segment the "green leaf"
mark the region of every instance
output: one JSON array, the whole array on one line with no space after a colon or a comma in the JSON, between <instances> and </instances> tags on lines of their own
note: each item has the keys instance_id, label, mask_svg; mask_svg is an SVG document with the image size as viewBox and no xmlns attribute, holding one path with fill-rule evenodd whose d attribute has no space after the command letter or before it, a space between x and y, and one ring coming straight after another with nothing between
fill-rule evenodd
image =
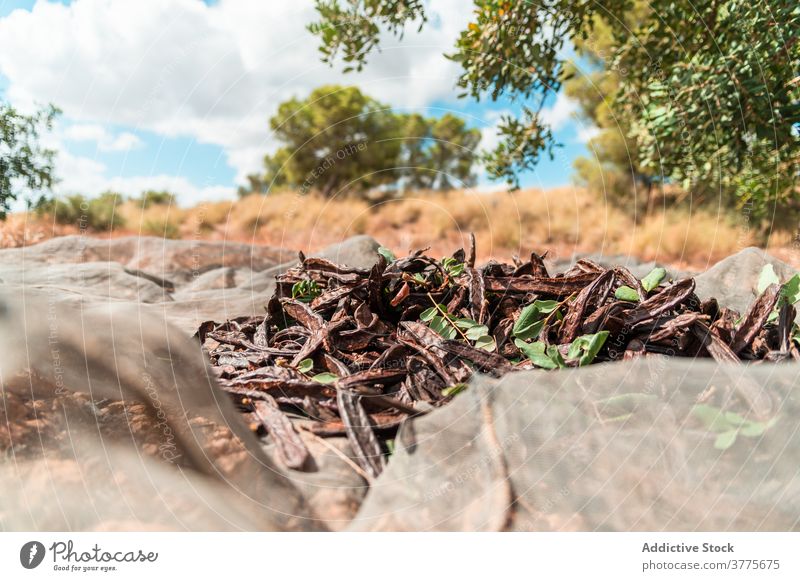
<instances>
[{"instance_id":1,"label":"green leaf","mask_svg":"<svg viewBox=\"0 0 800 581\"><path fill-rule=\"evenodd\" d=\"M457 262L453 257L448 257L442 259L441 263L443 268L446 273L452 277L456 277L462 274L464 270L464 264Z\"/></svg>"},{"instance_id":2,"label":"green leaf","mask_svg":"<svg viewBox=\"0 0 800 581\"><path fill-rule=\"evenodd\" d=\"M615 298L619 300L634 302L638 302L639 298L638 292L632 288L628 286L623 285L618 288L615 292Z\"/></svg>"},{"instance_id":3,"label":"green leaf","mask_svg":"<svg viewBox=\"0 0 800 581\"><path fill-rule=\"evenodd\" d=\"M692 415L702 422L709 431L718 432L724 432L736 428L725 417L722 409L705 404L696 404L691 411Z\"/></svg>"},{"instance_id":4,"label":"green leaf","mask_svg":"<svg viewBox=\"0 0 800 581\"><path fill-rule=\"evenodd\" d=\"M461 318L454 321L455 325L461 329L470 329L479 325L477 322L471 319L467 318Z\"/></svg>"},{"instance_id":5,"label":"green leaf","mask_svg":"<svg viewBox=\"0 0 800 581\"><path fill-rule=\"evenodd\" d=\"M488 335L489 331L488 327L485 325L477 325L468 329L465 333L466 336L469 340L476 341L482 337Z\"/></svg>"},{"instance_id":6,"label":"green leaf","mask_svg":"<svg viewBox=\"0 0 800 581\"><path fill-rule=\"evenodd\" d=\"M395 262L396 258L392 251L385 247L380 246L377 251L379 255L383 256L388 263Z\"/></svg>"},{"instance_id":7,"label":"green leaf","mask_svg":"<svg viewBox=\"0 0 800 581\"><path fill-rule=\"evenodd\" d=\"M514 337L524 340L537 339L544 325L544 319L546 315L550 313L558 307L558 302L553 300L541 301L537 300L523 308L518 319L515 323L512 332Z\"/></svg>"},{"instance_id":8,"label":"green leaf","mask_svg":"<svg viewBox=\"0 0 800 581\"><path fill-rule=\"evenodd\" d=\"M730 448L735 442L737 438L738 430L730 430L725 432L720 433L716 438L714 444L714 448L721 450L726 450Z\"/></svg>"},{"instance_id":9,"label":"green leaf","mask_svg":"<svg viewBox=\"0 0 800 581\"><path fill-rule=\"evenodd\" d=\"M449 397L454 396L462 392L467 389L468 385L465 383L458 383L454 385L447 387L442 390L442 395L445 397Z\"/></svg>"},{"instance_id":10,"label":"green leaf","mask_svg":"<svg viewBox=\"0 0 800 581\"><path fill-rule=\"evenodd\" d=\"M314 364L312 359L306 358L301 361L298 365L297 369L302 373L307 373L313 369Z\"/></svg>"},{"instance_id":11,"label":"green leaf","mask_svg":"<svg viewBox=\"0 0 800 581\"><path fill-rule=\"evenodd\" d=\"M393 439L389 439L385 441L385 442L388 453L390 456L394 454L395 450L395 440Z\"/></svg>"},{"instance_id":12,"label":"green leaf","mask_svg":"<svg viewBox=\"0 0 800 581\"><path fill-rule=\"evenodd\" d=\"M656 267L647 274L641 281L642 286L647 293L657 288L666 276L666 270L660 267Z\"/></svg>"},{"instance_id":13,"label":"green leaf","mask_svg":"<svg viewBox=\"0 0 800 581\"><path fill-rule=\"evenodd\" d=\"M784 282L781 292L789 304L794 304L800 301L800 275L796 274L785 283Z\"/></svg>"},{"instance_id":14,"label":"green leaf","mask_svg":"<svg viewBox=\"0 0 800 581\"><path fill-rule=\"evenodd\" d=\"M565 362L557 345L551 345L547 347L546 352L550 359L552 361L560 368L566 367L566 362Z\"/></svg>"},{"instance_id":15,"label":"green leaf","mask_svg":"<svg viewBox=\"0 0 800 581\"><path fill-rule=\"evenodd\" d=\"M749 422L739 430L740 434L747 437L758 437L762 435L766 431L767 427L763 422Z\"/></svg>"},{"instance_id":16,"label":"green leaf","mask_svg":"<svg viewBox=\"0 0 800 581\"><path fill-rule=\"evenodd\" d=\"M609 331L602 331L595 334L584 335L577 338L571 343L568 351L567 358L572 360L577 359L580 366L586 365L592 362L603 346L606 340L609 335Z\"/></svg>"},{"instance_id":17,"label":"green leaf","mask_svg":"<svg viewBox=\"0 0 800 581\"><path fill-rule=\"evenodd\" d=\"M439 315L439 311L436 307L432 307L423 311L420 315L420 320L424 322L429 322L435 317Z\"/></svg>"},{"instance_id":18,"label":"green leaf","mask_svg":"<svg viewBox=\"0 0 800 581\"><path fill-rule=\"evenodd\" d=\"M776 273L772 264L768 263L762 269L757 284L757 293L762 294L770 284L781 283Z\"/></svg>"},{"instance_id":19,"label":"green leaf","mask_svg":"<svg viewBox=\"0 0 800 581\"><path fill-rule=\"evenodd\" d=\"M739 426L744 424L748 421L739 414L735 412L731 411L727 411L724 416L725 420L729 423L734 426Z\"/></svg>"},{"instance_id":20,"label":"green leaf","mask_svg":"<svg viewBox=\"0 0 800 581\"><path fill-rule=\"evenodd\" d=\"M312 377L312 381L313 380L319 383L326 384L330 384L335 382L339 379L336 375L327 372L323 372L316 375Z\"/></svg>"},{"instance_id":21,"label":"green leaf","mask_svg":"<svg viewBox=\"0 0 800 581\"><path fill-rule=\"evenodd\" d=\"M453 339L456 337L457 333L456 329L452 326L447 319L441 316L435 316L429 323L430 328L445 338L449 339Z\"/></svg>"},{"instance_id":22,"label":"green leaf","mask_svg":"<svg viewBox=\"0 0 800 581\"><path fill-rule=\"evenodd\" d=\"M526 357L536 366L546 369L555 369L559 367L558 363L555 362L547 355L545 343L541 342L527 343L520 339L515 339L515 344Z\"/></svg>"},{"instance_id":23,"label":"green leaf","mask_svg":"<svg viewBox=\"0 0 800 581\"><path fill-rule=\"evenodd\" d=\"M490 352L494 352L496 349L496 343L495 339L491 336L487 335L483 335L476 340L475 344L475 348L484 350Z\"/></svg>"}]
</instances>

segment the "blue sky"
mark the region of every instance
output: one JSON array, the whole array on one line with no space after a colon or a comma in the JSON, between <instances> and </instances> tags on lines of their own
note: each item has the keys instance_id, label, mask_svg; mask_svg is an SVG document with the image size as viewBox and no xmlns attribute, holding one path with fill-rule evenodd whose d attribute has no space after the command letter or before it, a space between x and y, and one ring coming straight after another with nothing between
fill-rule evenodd
<instances>
[{"instance_id":1,"label":"blue sky","mask_svg":"<svg viewBox=\"0 0 800 581\"><path fill-rule=\"evenodd\" d=\"M279 103L289 96L306 94L315 86L325 83L355 84L382 101L402 110L414 109L431 116L457 111L483 132L486 146L493 142L493 126L501 113L516 110L502 103L457 100L453 84L458 68L441 56L469 17L462 0L430 0L430 24L419 34L407 33L402 42L390 38L361 75L344 75L319 63L315 40L303 28L314 16L312 0L252 2L245 0L142 0L121 3L110 0L0 0L0 95L23 109L50 101L65 110L51 144L59 149L60 192L81 191L90 195L111 187L129 194L150 186L176 189L183 203L231 197L247 173L257 170L262 156L277 147L266 123ZM587 153L585 142L589 132L571 117L574 105L562 96L547 105L557 139L563 144L553 161L546 160L522 178L523 186L552 187L569 183L573 158ZM480 185L488 188L492 184L483 176Z\"/></svg>"}]
</instances>

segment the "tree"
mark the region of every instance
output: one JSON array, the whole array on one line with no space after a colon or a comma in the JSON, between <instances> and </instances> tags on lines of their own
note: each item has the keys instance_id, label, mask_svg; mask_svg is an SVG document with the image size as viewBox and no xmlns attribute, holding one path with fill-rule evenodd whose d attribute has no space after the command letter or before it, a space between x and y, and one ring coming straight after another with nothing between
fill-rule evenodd
<instances>
[{"instance_id":1,"label":"tree","mask_svg":"<svg viewBox=\"0 0 800 581\"><path fill-rule=\"evenodd\" d=\"M534 167L543 153L551 153L555 143L550 129L542 122L541 111L548 98L559 91L570 73L563 55L565 47L588 42L604 22L610 29L608 68L618 72L619 89L610 103L625 121L625 138L635 141L635 174L661 177L704 195L714 192L729 204L749 204L754 215L766 217L780 204L796 204L800 146L800 84L797 67L800 57L800 7L795 0L772 0L768 3L725 0L666 2L639 12L634 0L549 0L534 3L503 0L475 0L472 20L458 38L452 58L463 66L459 82L466 97L496 99L502 95L526 104L519 117L506 116L498 128L503 141L486 158L488 172L516 187L520 171ZM320 21L308 27L321 38L323 59L332 65L340 56L350 67L362 67L371 51L377 47L382 28L399 35L408 22L425 23L424 9L419 2L388 0L316 0Z\"/></svg>"},{"instance_id":2,"label":"tree","mask_svg":"<svg viewBox=\"0 0 800 581\"><path fill-rule=\"evenodd\" d=\"M620 71L607 65L617 49L612 29L607 19L596 17L592 34L586 39L575 39L574 45L588 71L581 74L576 64L568 64L565 68L564 92L579 105L578 115L597 133L587 141L592 155L575 158L574 165L577 180L588 187L591 191L602 192L609 201L628 208L635 217L649 214L654 199L652 190L661 180L661 176L646 169L640 161L638 143L631 134L632 122L617 101L621 84ZM636 27L648 9L647 4L637 0L626 16L626 26Z\"/></svg>"},{"instance_id":3,"label":"tree","mask_svg":"<svg viewBox=\"0 0 800 581\"><path fill-rule=\"evenodd\" d=\"M332 195L345 186L364 189L396 181L395 162L399 155L401 144L398 138L400 122L388 107L364 95L355 87L324 86L314 90L308 98L302 101L293 98L279 106L277 114L269 122L278 140L285 144L274 155L266 157L267 180L273 187L287 184L300 187L304 192L316 188L326 196Z\"/></svg>"},{"instance_id":4,"label":"tree","mask_svg":"<svg viewBox=\"0 0 800 581\"><path fill-rule=\"evenodd\" d=\"M53 122L59 111L52 106L43 109L31 115L25 115L20 113L10 105L0 103L0 219L4 219L11 204L24 189L39 191L51 188L54 182L54 151L43 147L39 144L40 130L51 130Z\"/></svg>"},{"instance_id":5,"label":"tree","mask_svg":"<svg viewBox=\"0 0 800 581\"><path fill-rule=\"evenodd\" d=\"M324 86L314 90L305 100L292 99L280 105L277 114L269 121L274 134L283 145L273 154L265 157L265 176L248 176L250 191L266 191L285 186L298 188L304 193L314 189L329 197L343 190L362 191L389 184L412 187L444 190L473 183L472 166L480 134L477 130L468 128L463 120L451 114L429 119L417 114L394 113L390 108L365 95L357 87Z\"/></svg>"}]
</instances>

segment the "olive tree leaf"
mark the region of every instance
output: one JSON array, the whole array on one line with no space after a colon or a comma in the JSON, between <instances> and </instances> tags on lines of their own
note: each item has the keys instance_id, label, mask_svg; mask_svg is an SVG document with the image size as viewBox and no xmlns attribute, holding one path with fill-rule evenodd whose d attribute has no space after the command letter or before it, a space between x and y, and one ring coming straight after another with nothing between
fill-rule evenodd
<instances>
[{"instance_id":1,"label":"olive tree leaf","mask_svg":"<svg viewBox=\"0 0 800 581\"><path fill-rule=\"evenodd\" d=\"M645 291L649 292L657 288L666 276L666 270L660 267L656 267L641 280L641 284Z\"/></svg>"}]
</instances>

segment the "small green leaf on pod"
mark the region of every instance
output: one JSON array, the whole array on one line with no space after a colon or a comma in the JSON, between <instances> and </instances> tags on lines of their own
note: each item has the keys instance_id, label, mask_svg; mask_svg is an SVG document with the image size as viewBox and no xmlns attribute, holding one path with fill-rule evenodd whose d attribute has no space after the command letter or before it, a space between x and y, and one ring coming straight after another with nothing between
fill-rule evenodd
<instances>
[{"instance_id":1,"label":"small green leaf on pod","mask_svg":"<svg viewBox=\"0 0 800 581\"><path fill-rule=\"evenodd\" d=\"M301 360L297 368L301 373L307 373L313 369L313 360L309 358Z\"/></svg>"},{"instance_id":2,"label":"small green leaf on pod","mask_svg":"<svg viewBox=\"0 0 800 581\"><path fill-rule=\"evenodd\" d=\"M660 267L656 267L647 274L641 281L642 286L647 293L657 288L666 276L666 270Z\"/></svg>"},{"instance_id":3,"label":"small green leaf on pod","mask_svg":"<svg viewBox=\"0 0 800 581\"><path fill-rule=\"evenodd\" d=\"M327 372L323 372L316 375L312 377L312 381L313 380L319 383L326 384L330 384L335 382L339 379L336 375Z\"/></svg>"},{"instance_id":4,"label":"small green leaf on pod","mask_svg":"<svg viewBox=\"0 0 800 581\"><path fill-rule=\"evenodd\" d=\"M639 296L636 290L628 286L623 285L618 288L615 292L615 298L619 300L634 302L636 302L639 300Z\"/></svg>"},{"instance_id":5,"label":"small green leaf on pod","mask_svg":"<svg viewBox=\"0 0 800 581\"><path fill-rule=\"evenodd\" d=\"M379 255L383 256L388 263L395 262L396 258L392 251L385 247L380 246L377 251Z\"/></svg>"}]
</instances>

